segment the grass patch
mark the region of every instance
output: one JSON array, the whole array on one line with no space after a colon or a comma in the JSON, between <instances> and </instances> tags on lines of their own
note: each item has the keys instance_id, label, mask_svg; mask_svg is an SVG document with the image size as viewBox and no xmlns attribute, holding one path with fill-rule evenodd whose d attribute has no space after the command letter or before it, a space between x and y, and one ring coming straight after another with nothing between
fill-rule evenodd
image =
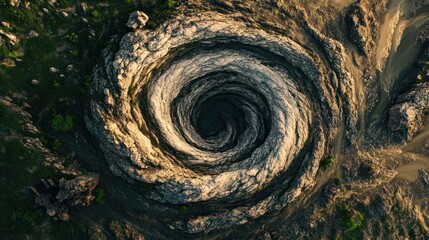
<instances>
[{"instance_id":1,"label":"grass patch","mask_svg":"<svg viewBox=\"0 0 429 240\"><path fill-rule=\"evenodd\" d=\"M35 234L35 230L33 227L37 225L45 216L41 210L34 207L34 195L30 193L27 187L36 184L42 178L52 178L57 175L56 171L51 167L44 166L40 163L43 161L43 154L37 151L29 149L19 141L15 140L8 141L4 140L0 140L0 193L0 203L1 207L0 216L0 239L4 239L11 236L18 236L24 234Z\"/></svg>"},{"instance_id":2,"label":"grass patch","mask_svg":"<svg viewBox=\"0 0 429 240\"><path fill-rule=\"evenodd\" d=\"M12 27L11 32L19 37L20 41L16 46L0 45L0 60L6 57L23 59L16 62L16 67L0 66L0 95L7 96L14 92L25 92L29 100L31 115L37 117L45 109L56 109L63 113L41 119L42 129L51 129L63 133L71 132L81 119L69 114L63 114L77 111L75 106L65 103L72 99L79 103L92 84L90 76L95 65L100 59L100 52L114 33L120 36L131 30L125 26L130 12L138 10L144 10L150 17L151 26L155 27L164 21L173 13L177 2L170 0L113 0L109 1L87 0L88 12L77 11L77 16L69 12L69 17L62 17L54 9L75 7L78 2L70 0L57 0L58 6L50 6L48 2L43 0L31 1L30 8L26 9L21 1L20 7L11 7L8 0L0 0L0 11L1 21L9 22ZM35 208L34 195L27 188L34 185L42 178L61 178L54 168L43 165L44 157L42 153L26 148L24 141L0 139L0 219L0 239L24 239L27 235L35 239L85 239L83 227L75 223L72 219L67 222L51 221L52 229L50 233L42 232L40 227L43 221L50 221L43 209ZM2 133L14 132L25 135L22 125L22 117L9 110L7 106L0 104L0 129ZM52 131L46 131L42 143L57 152L62 152L66 146L60 141L48 136ZM105 200L105 190L100 188L95 191L97 203L102 204ZM49 67L59 68L59 73L49 73ZM37 32L39 36L28 38L30 30ZM47 8L50 14L41 14L41 8ZM36 79L40 82L37 86L31 84L31 79ZM73 71L66 71L69 64L73 64ZM20 57L20 48L24 48L24 55ZM83 23L82 18L86 18L89 23ZM90 34L90 30L95 30L95 36ZM116 49L118 44L110 46ZM60 78L61 73L65 76Z\"/></svg>"},{"instance_id":3,"label":"grass patch","mask_svg":"<svg viewBox=\"0 0 429 240\"><path fill-rule=\"evenodd\" d=\"M1 118L0 125L0 130L12 130L16 131L21 132L22 128L22 117L16 114L15 114L4 105L0 103L0 114Z\"/></svg>"},{"instance_id":4,"label":"grass patch","mask_svg":"<svg viewBox=\"0 0 429 240\"><path fill-rule=\"evenodd\" d=\"M64 133L68 133L69 132L73 129L74 123L73 117L72 116L68 114L64 115L58 114L54 114L52 119L51 124L52 129L58 132Z\"/></svg>"},{"instance_id":5,"label":"grass patch","mask_svg":"<svg viewBox=\"0 0 429 240\"><path fill-rule=\"evenodd\" d=\"M105 200L106 193L104 188L98 187L95 191L95 193L96 199L95 199L97 203L101 205L104 204Z\"/></svg>"}]
</instances>

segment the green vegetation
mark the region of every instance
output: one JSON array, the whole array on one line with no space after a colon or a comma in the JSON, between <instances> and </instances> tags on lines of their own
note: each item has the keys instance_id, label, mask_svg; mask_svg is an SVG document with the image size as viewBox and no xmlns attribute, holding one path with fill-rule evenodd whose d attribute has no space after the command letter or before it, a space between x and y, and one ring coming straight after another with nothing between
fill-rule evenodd
<instances>
[{"instance_id":1,"label":"green vegetation","mask_svg":"<svg viewBox=\"0 0 429 240\"><path fill-rule=\"evenodd\" d=\"M55 141L54 139L52 146L53 150L57 151L62 149L63 148L63 144L60 140L56 139Z\"/></svg>"},{"instance_id":2,"label":"green vegetation","mask_svg":"<svg viewBox=\"0 0 429 240\"><path fill-rule=\"evenodd\" d=\"M329 156L321 161L320 164L320 166L324 169L326 169L332 166L333 164L334 166L335 161L335 157L332 155Z\"/></svg>"},{"instance_id":3,"label":"green vegetation","mask_svg":"<svg viewBox=\"0 0 429 240\"><path fill-rule=\"evenodd\" d=\"M167 6L167 8L172 9L170 8L174 8L177 4L177 1L175 0L167 0L167 4L166 2Z\"/></svg>"},{"instance_id":4,"label":"green vegetation","mask_svg":"<svg viewBox=\"0 0 429 240\"><path fill-rule=\"evenodd\" d=\"M74 123L73 118L71 115L67 114L68 115L54 114L51 123L52 128L57 132L66 133L70 132L73 128Z\"/></svg>"},{"instance_id":5,"label":"green vegetation","mask_svg":"<svg viewBox=\"0 0 429 240\"><path fill-rule=\"evenodd\" d=\"M33 226L35 226L42 220L46 218L46 216L41 209L34 209L34 196L27 187L35 184L42 178L53 178L58 175L55 170L51 167L40 164L44 156L43 154L35 150L28 149L24 144L17 140L0 140L0 193L0 202L2 207L0 213L0 240L12 235L27 234L33 233Z\"/></svg>"},{"instance_id":6,"label":"green vegetation","mask_svg":"<svg viewBox=\"0 0 429 240\"><path fill-rule=\"evenodd\" d=\"M109 41L115 33L120 36L131 30L125 26L130 12L138 10L144 10L150 17L149 26L156 27L173 14L177 2L170 0L86 0L87 11L82 11L75 0L57 0L53 6L47 0L33 0L27 9L21 0L20 7L11 7L8 0L0 0L0 12L1 20L10 24L12 33L18 37L19 42L14 45L8 43L0 45L0 63L6 58L13 64L0 64L0 96L9 96L13 93L25 92L26 102L32 107L27 109L34 118L41 133L29 133L23 127L23 117L10 110L8 106L0 104L0 193L0 220L0 239L24 239L28 235L35 239L85 239L85 230L72 219L67 222L53 221L44 213L44 209L35 207L34 201L35 195L27 188L38 183L42 177L57 180L63 176L52 167L41 164L45 157L40 151L29 148L27 143L20 136L38 137L47 148L60 155L67 154L67 144L70 140L70 135L59 136L54 132L69 133L83 120L69 113L82 113L82 106L89 96L88 91L92 84L92 70L96 64L102 62L100 56L101 50L107 46L114 51L118 48L118 41ZM95 191L97 203L104 204L106 192L100 188ZM15 104L22 107L22 100L13 99ZM58 73L48 72L51 67L59 69ZM68 17L60 13L64 10L68 12ZM38 84L31 84L32 78L37 80ZM43 224L48 223L47 228L43 228ZM72 71L68 68L72 64Z\"/></svg>"},{"instance_id":7,"label":"green vegetation","mask_svg":"<svg viewBox=\"0 0 429 240\"><path fill-rule=\"evenodd\" d=\"M65 36L66 40L67 40L72 43L78 43L79 41L79 37L76 33L72 32L73 33L70 33Z\"/></svg>"},{"instance_id":8,"label":"green vegetation","mask_svg":"<svg viewBox=\"0 0 429 240\"><path fill-rule=\"evenodd\" d=\"M35 226L38 220L43 216L43 212L39 209L34 211L35 210L31 210L25 209L27 210L20 209L18 209L12 213L11 220L16 222L18 223L22 223L26 224L30 226Z\"/></svg>"},{"instance_id":9,"label":"green vegetation","mask_svg":"<svg viewBox=\"0 0 429 240\"><path fill-rule=\"evenodd\" d=\"M101 205L104 204L105 200L105 194L106 194L104 189L100 187L99 187L95 190L96 202Z\"/></svg>"},{"instance_id":10,"label":"green vegetation","mask_svg":"<svg viewBox=\"0 0 429 240\"><path fill-rule=\"evenodd\" d=\"M84 227L79 225L75 222L72 220L70 220L66 222L58 221L53 224L52 233L52 239L73 240L75 240L86 239L85 234L85 229Z\"/></svg>"},{"instance_id":11,"label":"green vegetation","mask_svg":"<svg viewBox=\"0 0 429 240\"><path fill-rule=\"evenodd\" d=\"M183 205L179 208L180 213L181 212L184 212L188 209L187 206Z\"/></svg>"},{"instance_id":12,"label":"green vegetation","mask_svg":"<svg viewBox=\"0 0 429 240\"><path fill-rule=\"evenodd\" d=\"M348 233L353 232L361 227L362 227L364 219L364 215L359 211L353 208L347 204L341 204L337 206L340 209L341 213L341 220L345 228L346 233Z\"/></svg>"},{"instance_id":13,"label":"green vegetation","mask_svg":"<svg viewBox=\"0 0 429 240\"><path fill-rule=\"evenodd\" d=\"M346 227L346 231L349 232L359 228L360 226L361 228L364 218L362 213L356 210L349 210L345 220Z\"/></svg>"}]
</instances>

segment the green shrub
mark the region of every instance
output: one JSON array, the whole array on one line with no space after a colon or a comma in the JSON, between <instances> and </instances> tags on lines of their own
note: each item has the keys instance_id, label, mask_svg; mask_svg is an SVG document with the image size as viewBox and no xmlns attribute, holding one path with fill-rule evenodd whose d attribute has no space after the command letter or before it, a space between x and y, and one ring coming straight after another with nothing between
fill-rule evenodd
<instances>
[{"instance_id":1,"label":"green shrub","mask_svg":"<svg viewBox=\"0 0 429 240\"><path fill-rule=\"evenodd\" d=\"M79 36L75 33L73 32L65 36L66 40L67 40L72 43L76 43L79 42Z\"/></svg>"},{"instance_id":2,"label":"green shrub","mask_svg":"<svg viewBox=\"0 0 429 240\"><path fill-rule=\"evenodd\" d=\"M176 6L177 2L177 0L167 0L167 4L166 2L168 8L174 8Z\"/></svg>"},{"instance_id":3,"label":"green shrub","mask_svg":"<svg viewBox=\"0 0 429 240\"><path fill-rule=\"evenodd\" d=\"M53 141L52 146L55 151L61 150L63 147L63 145L61 141L57 139Z\"/></svg>"},{"instance_id":4,"label":"green shrub","mask_svg":"<svg viewBox=\"0 0 429 240\"><path fill-rule=\"evenodd\" d=\"M104 204L105 198L105 190L102 188L100 187L95 190L96 200L96 202L101 205Z\"/></svg>"},{"instance_id":5,"label":"green shrub","mask_svg":"<svg viewBox=\"0 0 429 240\"><path fill-rule=\"evenodd\" d=\"M70 115L68 115L54 114L51 124L52 127L55 131L63 133L67 133L71 131L73 128L74 124L73 117Z\"/></svg>"},{"instance_id":6,"label":"green shrub","mask_svg":"<svg viewBox=\"0 0 429 240\"><path fill-rule=\"evenodd\" d=\"M335 157L332 155L329 156L321 161L320 166L325 169L331 167L335 162Z\"/></svg>"},{"instance_id":7,"label":"green shrub","mask_svg":"<svg viewBox=\"0 0 429 240\"><path fill-rule=\"evenodd\" d=\"M345 223L347 233L348 232L352 231L361 227L364 219L364 217L362 213L358 211L353 209L349 209L346 214Z\"/></svg>"},{"instance_id":8,"label":"green shrub","mask_svg":"<svg viewBox=\"0 0 429 240\"><path fill-rule=\"evenodd\" d=\"M35 226L38 220L44 214L39 210L35 210L27 209L29 210L18 209L12 213L11 220L18 222L24 223L31 226Z\"/></svg>"}]
</instances>

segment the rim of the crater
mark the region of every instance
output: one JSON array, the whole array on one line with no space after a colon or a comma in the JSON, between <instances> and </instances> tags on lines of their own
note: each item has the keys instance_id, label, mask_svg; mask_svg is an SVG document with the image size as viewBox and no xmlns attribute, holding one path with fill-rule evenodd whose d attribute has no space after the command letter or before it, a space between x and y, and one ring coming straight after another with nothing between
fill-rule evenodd
<instances>
[{"instance_id":1,"label":"rim of the crater","mask_svg":"<svg viewBox=\"0 0 429 240\"><path fill-rule=\"evenodd\" d=\"M168 25L163 26L152 32L144 31L139 31L128 34L123 38L128 38L139 37L137 42L144 43L147 47L146 52L135 49L134 45L126 44L122 44L121 50L116 55L115 62L120 59L124 60L121 56L127 56L127 59L134 59L138 60L141 54L146 55L158 53L158 58L154 57L153 59L162 59L174 45L171 45L163 49L158 48L158 50L156 45L151 47L151 43L160 43L155 40L159 40L156 36L160 34L165 34L169 28L171 36L173 36L172 31L172 25L179 26L179 23L170 21ZM235 28L238 29L235 21L226 19L222 16L223 22L228 29L226 32L222 32L224 35L234 37L240 37L244 44L258 45L254 41L264 48L264 43L270 43L275 46L267 47L276 52L281 52L282 49L294 52L297 55L307 59L310 63L309 57L304 50L299 45L295 45L290 39L279 36L279 39L274 39L260 29L259 34L262 32L265 33L267 38L264 38L263 34L257 35L255 39L254 31L249 35L254 37L252 38L243 37L236 34L239 33L244 33L239 31L235 32L231 31ZM128 76L135 76L143 72L144 67L138 67L138 64L134 61L129 61L128 64L124 64L120 61L122 63L113 64L113 66L117 71L117 77L118 83L122 89L121 93L125 95L127 91L123 91L133 84L133 83ZM213 38L217 36L216 34L221 30L225 30L225 28L218 29L219 25L212 25L219 31L213 31L203 32L208 34L203 34L196 38L197 42L205 39L211 34ZM183 31L184 42L185 43L193 39L187 37L188 31ZM181 22L182 26L188 24L191 29L196 30L191 21L189 22ZM200 21L206 21L211 20L212 23L214 18L199 18ZM176 42L176 46L179 46L184 43L182 42ZM240 27L245 27L245 23L240 23ZM231 24L233 22L235 27L231 28ZM286 40L285 42L277 41L279 40ZM132 34L137 34L137 36L132 36ZM128 106L125 111L129 111ZM150 52L152 47L154 51ZM301 49L298 51L295 49L297 48ZM124 69L128 71L120 71Z\"/></svg>"}]
</instances>

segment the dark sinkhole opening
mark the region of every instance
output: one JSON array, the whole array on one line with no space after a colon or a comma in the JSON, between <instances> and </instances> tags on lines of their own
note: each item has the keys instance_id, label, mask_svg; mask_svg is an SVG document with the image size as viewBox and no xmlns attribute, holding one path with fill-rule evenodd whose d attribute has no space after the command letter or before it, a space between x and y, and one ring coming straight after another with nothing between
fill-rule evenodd
<instances>
[{"instance_id":1,"label":"dark sinkhole opening","mask_svg":"<svg viewBox=\"0 0 429 240\"><path fill-rule=\"evenodd\" d=\"M200 105L198 109L194 109L192 116L192 122L193 126L201 137L205 139L209 139L217 136L223 132L227 130L227 124L234 130L236 136L240 136L245 127L245 123L244 119L245 115L239 106L238 106L229 99L228 99L223 96L220 96L209 99Z\"/></svg>"}]
</instances>

